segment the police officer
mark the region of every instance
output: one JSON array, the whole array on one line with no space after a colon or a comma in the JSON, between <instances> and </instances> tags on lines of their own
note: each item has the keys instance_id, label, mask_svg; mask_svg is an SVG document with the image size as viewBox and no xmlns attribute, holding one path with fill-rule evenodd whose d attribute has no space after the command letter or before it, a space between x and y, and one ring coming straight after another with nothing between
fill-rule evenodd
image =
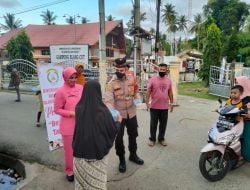
<instances>
[{"instance_id":1,"label":"police officer","mask_svg":"<svg viewBox=\"0 0 250 190\"><path fill-rule=\"evenodd\" d=\"M126 58L116 59L115 62L116 76L114 76L112 80L108 83L106 87L105 102L109 108L118 110L123 119L122 118L121 126L117 135L115 143L116 153L120 159L119 170L123 174L126 170L125 153L125 149L123 141L124 131L126 125L129 140L129 149L130 153L129 160L139 165L143 165L144 161L138 157L137 152L136 154L137 148L136 138L138 135L138 125L136 115L136 108L133 101L137 98L137 91L135 88L135 78L131 75L126 74Z\"/></svg>"}]
</instances>

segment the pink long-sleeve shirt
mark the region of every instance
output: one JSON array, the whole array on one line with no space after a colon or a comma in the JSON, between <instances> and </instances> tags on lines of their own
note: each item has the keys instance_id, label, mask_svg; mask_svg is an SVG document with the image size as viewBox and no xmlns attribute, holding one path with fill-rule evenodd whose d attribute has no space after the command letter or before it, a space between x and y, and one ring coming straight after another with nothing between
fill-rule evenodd
<instances>
[{"instance_id":1,"label":"pink long-sleeve shirt","mask_svg":"<svg viewBox=\"0 0 250 190\"><path fill-rule=\"evenodd\" d=\"M75 112L75 108L77 104L81 97L83 88L82 86L77 84L73 87L71 87L66 84L63 85L65 86L60 87L55 94L54 105L54 109L55 113L61 116L60 123L60 133L63 135L73 135L75 127L75 117L70 117L70 112Z\"/></svg>"}]
</instances>

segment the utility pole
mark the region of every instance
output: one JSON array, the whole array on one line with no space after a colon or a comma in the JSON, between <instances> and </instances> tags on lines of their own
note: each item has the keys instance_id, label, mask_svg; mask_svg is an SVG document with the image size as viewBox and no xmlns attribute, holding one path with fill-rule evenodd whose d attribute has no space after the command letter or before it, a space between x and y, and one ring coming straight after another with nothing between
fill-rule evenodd
<instances>
[{"instance_id":1,"label":"utility pole","mask_svg":"<svg viewBox=\"0 0 250 190\"><path fill-rule=\"evenodd\" d=\"M101 85L102 93L106 92L105 91L105 87L107 78L106 65L106 42L105 25L105 7L104 0L99 0L99 17L100 27L99 44L99 71L100 75L99 76L99 80Z\"/></svg>"},{"instance_id":2,"label":"utility pole","mask_svg":"<svg viewBox=\"0 0 250 190\"><path fill-rule=\"evenodd\" d=\"M140 73L141 72L140 69L142 67L137 67L137 65L137 61L140 60L140 39L138 35L138 32L136 35L135 33L134 40L134 73L136 77L137 73ZM134 27L137 29L141 28L140 27L140 16L141 18L140 11L140 0L135 0L134 3ZM137 69L137 68L138 68L138 72ZM139 32L139 30L137 31Z\"/></svg>"},{"instance_id":3,"label":"utility pole","mask_svg":"<svg viewBox=\"0 0 250 190\"><path fill-rule=\"evenodd\" d=\"M161 0L157 0L156 3L157 19L156 27L156 31L155 46L155 59L157 63L158 61L159 44L160 39L159 30L160 16L160 12Z\"/></svg>"}]
</instances>

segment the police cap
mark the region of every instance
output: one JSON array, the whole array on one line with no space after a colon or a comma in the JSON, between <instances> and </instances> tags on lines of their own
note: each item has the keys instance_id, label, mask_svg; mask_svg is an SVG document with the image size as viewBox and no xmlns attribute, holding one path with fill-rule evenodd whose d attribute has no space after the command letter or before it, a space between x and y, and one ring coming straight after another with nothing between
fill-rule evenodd
<instances>
[{"instance_id":1,"label":"police cap","mask_svg":"<svg viewBox=\"0 0 250 190\"><path fill-rule=\"evenodd\" d=\"M126 61L126 57L122 58L119 58L115 59L115 65L113 66L118 67L126 67L127 66Z\"/></svg>"}]
</instances>

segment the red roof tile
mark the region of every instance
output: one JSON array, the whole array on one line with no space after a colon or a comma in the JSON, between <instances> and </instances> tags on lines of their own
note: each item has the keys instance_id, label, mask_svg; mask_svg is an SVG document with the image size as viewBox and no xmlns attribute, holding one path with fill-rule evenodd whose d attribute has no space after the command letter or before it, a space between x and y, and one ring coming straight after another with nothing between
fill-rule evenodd
<instances>
[{"instance_id":1,"label":"red roof tile","mask_svg":"<svg viewBox=\"0 0 250 190\"><path fill-rule=\"evenodd\" d=\"M24 29L30 38L33 47L48 47L52 44L87 44L92 45L96 44L99 40L99 22L95 23L80 24L62 25L29 25L26 27ZM21 29L16 29L6 33L2 36L0 36L0 49L3 49L10 38L16 35ZM119 20L117 21L112 21L106 22L106 34L110 33L115 27L123 22Z\"/></svg>"}]
</instances>

